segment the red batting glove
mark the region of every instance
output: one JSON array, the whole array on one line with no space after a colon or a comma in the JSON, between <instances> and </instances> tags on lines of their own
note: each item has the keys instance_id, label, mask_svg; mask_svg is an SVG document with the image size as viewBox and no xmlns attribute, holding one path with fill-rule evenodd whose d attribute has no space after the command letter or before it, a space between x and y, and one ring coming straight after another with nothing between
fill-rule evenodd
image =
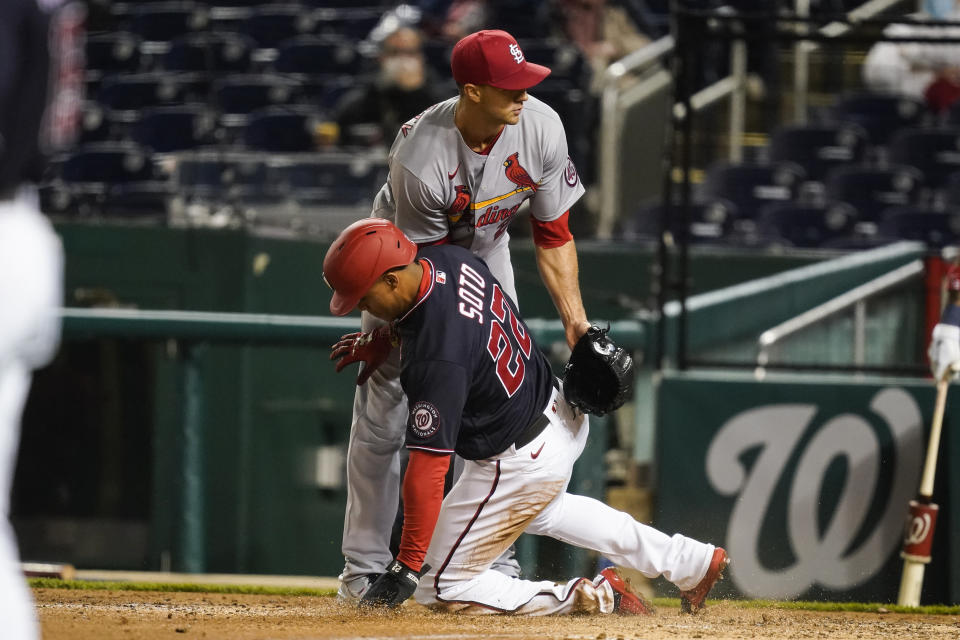
<instances>
[{"instance_id":1,"label":"red batting glove","mask_svg":"<svg viewBox=\"0 0 960 640\"><path fill-rule=\"evenodd\" d=\"M355 362L362 361L365 365L361 369L356 382L358 386L364 384L372 374L388 357L394 346L400 345L390 325L385 325L366 333L353 333L342 336L339 342L332 346L331 360L338 360L336 367L336 372L340 372L344 367Z\"/></svg>"}]
</instances>

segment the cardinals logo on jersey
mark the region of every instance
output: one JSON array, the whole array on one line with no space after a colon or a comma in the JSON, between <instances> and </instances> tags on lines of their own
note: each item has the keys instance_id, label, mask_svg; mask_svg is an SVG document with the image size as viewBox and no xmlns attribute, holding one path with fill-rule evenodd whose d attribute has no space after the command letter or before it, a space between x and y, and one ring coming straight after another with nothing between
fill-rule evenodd
<instances>
[{"instance_id":1,"label":"cardinals logo on jersey","mask_svg":"<svg viewBox=\"0 0 960 640\"><path fill-rule=\"evenodd\" d=\"M450 206L447 213L448 218L451 223L455 223L459 222L463 214L469 207L472 197L468 186L464 185L459 185L455 187L455 198L453 202Z\"/></svg>"},{"instance_id":2,"label":"cardinals logo on jersey","mask_svg":"<svg viewBox=\"0 0 960 640\"><path fill-rule=\"evenodd\" d=\"M505 175L510 181L522 188L527 187L536 193L538 185L519 162L519 153L515 152L506 159L503 164L505 168Z\"/></svg>"}]
</instances>

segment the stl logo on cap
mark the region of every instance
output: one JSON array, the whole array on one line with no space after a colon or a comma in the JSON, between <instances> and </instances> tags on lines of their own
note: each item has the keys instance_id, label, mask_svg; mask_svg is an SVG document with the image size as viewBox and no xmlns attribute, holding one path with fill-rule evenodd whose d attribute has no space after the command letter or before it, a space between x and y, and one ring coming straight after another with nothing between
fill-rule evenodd
<instances>
[{"instance_id":1,"label":"stl logo on cap","mask_svg":"<svg viewBox=\"0 0 960 640\"><path fill-rule=\"evenodd\" d=\"M524 60L524 56L518 44L514 43L509 45L510 52L517 64L521 64Z\"/></svg>"}]
</instances>

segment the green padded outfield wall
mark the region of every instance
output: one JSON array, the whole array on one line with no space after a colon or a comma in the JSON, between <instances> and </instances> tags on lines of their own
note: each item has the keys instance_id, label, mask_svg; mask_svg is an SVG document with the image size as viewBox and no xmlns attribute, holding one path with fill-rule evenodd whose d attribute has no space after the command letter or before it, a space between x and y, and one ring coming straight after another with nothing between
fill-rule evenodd
<instances>
[{"instance_id":1,"label":"green padded outfield wall","mask_svg":"<svg viewBox=\"0 0 960 640\"><path fill-rule=\"evenodd\" d=\"M14 522L34 557L60 558L84 567L129 568L177 568L180 461L178 457L183 345L90 339L69 341L55 364L39 374L30 403L14 505ZM203 494L206 571L337 575L341 566L339 546L345 497L340 466L346 445L353 393L353 377L334 374L325 348L207 346L198 354L204 394ZM120 305L139 308L327 315L328 294L319 274L327 242L260 237L241 230L173 229L118 225L59 224L67 255L66 306ZM581 274L585 302L593 317L617 319L650 299L654 248L579 242ZM695 290L703 291L815 261L818 256L769 256L694 252L691 273ZM518 287L525 317L553 317L552 305L540 282L530 239L516 239L514 250ZM29 460L50 458L50 442L65 449L51 453L62 462L54 472Z\"/></svg>"},{"instance_id":2,"label":"green padded outfield wall","mask_svg":"<svg viewBox=\"0 0 960 640\"><path fill-rule=\"evenodd\" d=\"M655 526L669 533L677 532L724 546L733 560L728 579L719 585L717 595L759 598L881 602L896 602L902 564L899 552L908 503L918 488L935 396L934 384L926 380L813 375L769 377L761 383L746 375L726 373L666 374L659 388ZM921 604L960 602L960 548L957 541L960 468L950 463L960 455L960 389L954 387L949 394L934 499L941 509L934 540L933 562L927 567Z\"/></svg>"}]
</instances>

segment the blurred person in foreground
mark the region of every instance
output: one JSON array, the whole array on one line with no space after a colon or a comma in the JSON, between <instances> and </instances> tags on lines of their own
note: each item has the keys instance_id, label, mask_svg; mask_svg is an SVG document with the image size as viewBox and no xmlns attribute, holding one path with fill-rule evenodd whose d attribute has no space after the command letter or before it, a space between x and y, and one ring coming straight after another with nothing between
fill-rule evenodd
<instances>
[{"instance_id":1,"label":"blurred person in foreground","mask_svg":"<svg viewBox=\"0 0 960 640\"><path fill-rule=\"evenodd\" d=\"M77 3L64 6L53 0L4 0L0 5L0 622L6 640L33 640L39 637L37 618L20 566L15 535L9 520L10 495L19 444L20 422L33 370L50 362L58 347L60 331L59 307L62 299L63 258L61 244L49 221L39 212L34 184L40 179L45 153L68 143L76 129L82 94L82 37L83 7Z\"/></svg>"},{"instance_id":2,"label":"blurred person in foreground","mask_svg":"<svg viewBox=\"0 0 960 640\"><path fill-rule=\"evenodd\" d=\"M960 97L960 41L945 43L915 42L877 42L869 50L862 72L865 85L872 91L906 95L924 100L934 113L943 112ZM902 38L950 38L960 40L960 26L944 25L937 22L960 22L960 0L925 0L922 11L909 15L914 19L930 24L890 24L884 31L884 36Z\"/></svg>"},{"instance_id":3,"label":"blurred person in foreground","mask_svg":"<svg viewBox=\"0 0 960 640\"><path fill-rule=\"evenodd\" d=\"M418 31L410 27L402 26L385 37L381 45L379 57L379 71L376 77L345 94L336 105L336 121L339 129L340 145L379 143L391 142L405 121L444 99L446 95L438 91L436 79L432 78L424 57L422 37ZM362 124L373 124L378 128L374 133L365 135L354 128Z\"/></svg>"},{"instance_id":4,"label":"blurred person in foreground","mask_svg":"<svg viewBox=\"0 0 960 640\"><path fill-rule=\"evenodd\" d=\"M953 365L960 365L960 265L953 264L949 267L944 280L944 287L947 298L940 320L933 330L928 350L931 372L937 383L947 377L954 381L958 376L958 369Z\"/></svg>"}]
</instances>

